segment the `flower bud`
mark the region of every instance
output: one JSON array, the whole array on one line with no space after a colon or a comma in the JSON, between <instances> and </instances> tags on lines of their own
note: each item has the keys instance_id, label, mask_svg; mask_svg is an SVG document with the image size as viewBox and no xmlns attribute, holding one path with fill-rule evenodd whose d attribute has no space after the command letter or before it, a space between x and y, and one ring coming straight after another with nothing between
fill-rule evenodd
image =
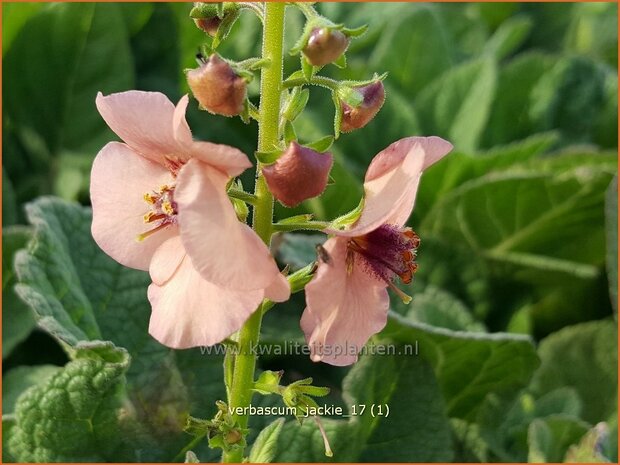
<instances>
[{"instance_id":1,"label":"flower bud","mask_svg":"<svg viewBox=\"0 0 620 465\"><path fill-rule=\"evenodd\" d=\"M215 16L216 17L193 19L197 27L208 34L212 37L215 37L217 33L219 27L223 20Z\"/></svg>"},{"instance_id":2,"label":"flower bud","mask_svg":"<svg viewBox=\"0 0 620 465\"><path fill-rule=\"evenodd\" d=\"M287 207L294 207L303 201L320 195L325 189L333 162L333 156L330 152L322 153L316 152L308 147L304 147L293 141L275 163L264 167L263 172L268 185L275 198Z\"/></svg>"},{"instance_id":3,"label":"flower bud","mask_svg":"<svg viewBox=\"0 0 620 465\"><path fill-rule=\"evenodd\" d=\"M362 101L356 106L349 105L347 102L342 101L342 114L340 130L346 133L363 127L373 119L382 106L385 100L385 90L382 82L379 80L372 83L355 89L361 96Z\"/></svg>"},{"instance_id":4,"label":"flower bud","mask_svg":"<svg viewBox=\"0 0 620 465\"><path fill-rule=\"evenodd\" d=\"M308 62L314 66L323 66L333 62L339 58L346 50L349 44L349 39L345 34L338 30L325 27L314 28L310 34L306 45L302 50Z\"/></svg>"},{"instance_id":5,"label":"flower bud","mask_svg":"<svg viewBox=\"0 0 620 465\"><path fill-rule=\"evenodd\" d=\"M243 110L247 92L247 81L237 74L230 65L215 53L201 64L200 68L194 69L187 72L187 81L195 97L203 108L211 113L227 116L239 115Z\"/></svg>"},{"instance_id":6,"label":"flower bud","mask_svg":"<svg viewBox=\"0 0 620 465\"><path fill-rule=\"evenodd\" d=\"M235 2L228 2L221 4L206 2L196 2L190 12L190 16L194 21L197 27L211 36L215 38L218 34L218 30L222 27L220 40L227 36L230 29L239 16L240 5Z\"/></svg>"},{"instance_id":7,"label":"flower bud","mask_svg":"<svg viewBox=\"0 0 620 465\"><path fill-rule=\"evenodd\" d=\"M242 439L243 437L241 433L238 429L232 429L226 433L225 438L226 443L232 445L238 444Z\"/></svg>"}]
</instances>

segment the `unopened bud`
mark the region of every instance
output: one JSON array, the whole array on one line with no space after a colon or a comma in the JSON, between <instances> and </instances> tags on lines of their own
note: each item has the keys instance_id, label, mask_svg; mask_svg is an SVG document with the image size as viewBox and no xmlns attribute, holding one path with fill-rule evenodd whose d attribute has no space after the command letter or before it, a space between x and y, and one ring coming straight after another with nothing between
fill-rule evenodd
<instances>
[{"instance_id":1,"label":"unopened bud","mask_svg":"<svg viewBox=\"0 0 620 465\"><path fill-rule=\"evenodd\" d=\"M187 72L187 80L193 94L203 108L211 113L227 116L239 115L243 110L247 92L247 83L245 79L238 75L228 63L220 58L217 54L213 54L201 64L200 68L194 69Z\"/></svg>"},{"instance_id":2,"label":"unopened bud","mask_svg":"<svg viewBox=\"0 0 620 465\"><path fill-rule=\"evenodd\" d=\"M339 58L346 50L349 44L349 39L345 34L338 30L325 27L312 29L306 45L302 50L308 62L314 66L323 66L333 62Z\"/></svg>"},{"instance_id":3,"label":"unopened bud","mask_svg":"<svg viewBox=\"0 0 620 465\"><path fill-rule=\"evenodd\" d=\"M316 152L308 147L304 147L293 141L289 145L287 149L274 164L263 167L263 173L268 185L275 198L287 207L294 207L303 201L321 195L325 189L333 162L333 156L330 152L322 153Z\"/></svg>"},{"instance_id":4,"label":"unopened bud","mask_svg":"<svg viewBox=\"0 0 620 465\"><path fill-rule=\"evenodd\" d=\"M354 89L361 95L362 101L356 106L351 105L346 102L342 101L342 114L340 130L346 133L363 127L371 121L381 108L385 100L385 90L382 82L379 80L370 84L360 87Z\"/></svg>"},{"instance_id":5,"label":"unopened bud","mask_svg":"<svg viewBox=\"0 0 620 465\"><path fill-rule=\"evenodd\" d=\"M219 27L223 20L215 16L216 17L207 18L193 19L197 27L208 34L212 37L215 37L217 33Z\"/></svg>"},{"instance_id":6,"label":"unopened bud","mask_svg":"<svg viewBox=\"0 0 620 465\"><path fill-rule=\"evenodd\" d=\"M243 437L241 433L238 429L232 429L226 433L225 438L226 443L232 445L239 443Z\"/></svg>"}]
</instances>

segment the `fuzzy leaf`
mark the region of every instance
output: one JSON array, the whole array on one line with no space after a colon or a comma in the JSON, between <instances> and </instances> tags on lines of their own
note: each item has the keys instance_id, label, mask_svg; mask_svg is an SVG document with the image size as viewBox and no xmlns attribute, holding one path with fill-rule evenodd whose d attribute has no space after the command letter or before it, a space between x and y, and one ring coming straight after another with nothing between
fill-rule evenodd
<instances>
[{"instance_id":1,"label":"fuzzy leaf","mask_svg":"<svg viewBox=\"0 0 620 465\"><path fill-rule=\"evenodd\" d=\"M110 342L76 346L75 359L41 385L32 388L19 398L15 410L15 425L11 430L8 446L8 453L20 462L93 462L112 457L121 443L121 438L118 434L119 425L117 411L121 406L121 393L125 373L129 364L129 357L126 351L115 348Z\"/></svg>"},{"instance_id":2,"label":"fuzzy leaf","mask_svg":"<svg viewBox=\"0 0 620 465\"><path fill-rule=\"evenodd\" d=\"M268 463L272 462L277 453L278 439L285 421L285 418L279 418L271 423L260 432L251 449L249 456L249 463Z\"/></svg>"}]
</instances>

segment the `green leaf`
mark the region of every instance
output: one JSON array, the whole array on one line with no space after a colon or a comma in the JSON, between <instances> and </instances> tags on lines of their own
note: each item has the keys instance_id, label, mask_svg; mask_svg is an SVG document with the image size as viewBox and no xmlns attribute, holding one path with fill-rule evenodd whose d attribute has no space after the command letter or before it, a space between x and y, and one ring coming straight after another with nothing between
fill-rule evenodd
<instances>
[{"instance_id":1,"label":"green leaf","mask_svg":"<svg viewBox=\"0 0 620 465\"><path fill-rule=\"evenodd\" d=\"M287 145L291 142L293 141L297 141L297 135L293 124L291 121L287 120L284 125L284 140Z\"/></svg>"},{"instance_id":2,"label":"green leaf","mask_svg":"<svg viewBox=\"0 0 620 465\"><path fill-rule=\"evenodd\" d=\"M249 463L271 463L276 455L278 443L278 438L282 430L285 420L284 418L279 418L271 423L261 431L252 446L249 456Z\"/></svg>"},{"instance_id":3,"label":"green leaf","mask_svg":"<svg viewBox=\"0 0 620 465\"><path fill-rule=\"evenodd\" d=\"M583 417L587 422L595 423L609 417L616 410L617 388L617 325L611 321L594 321L568 327L550 335L540 343L539 354L542 362L532 381L532 390L540 395L563 386L574 387L584 405Z\"/></svg>"},{"instance_id":4,"label":"green leaf","mask_svg":"<svg viewBox=\"0 0 620 465\"><path fill-rule=\"evenodd\" d=\"M501 25L505 21L513 15L518 8L518 3L509 2L504 3L477 3L476 6L480 16L490 28L494 29Z\"/></svg>"},{"instance_id":5,"label":"green leaf","mask_svg":"<svg viewBox=\"0 0 620 465\"><path fill-rule=\"evenodd\" d=\"M19 214L17 200L13 186L3 166L2 173L2 225L3 227L12 225L18 222Z\"/></svg>"},{"instance_id":6,"label":"green leaf","mask_svg":"<svg viewBox=\"0 0 620 465\"><path fill-rule=\"evenodd\" d=\"M448 292L432 286L427 286L423 292L415 294L406 314L406 318L413 322L426 324L432 326L458 331L485 332L485 326L475 320L469 310L463 303ZM403 303L395 299L391 306L399 306Z\"/></svg>"},{"instance_id":7,"label":"green leaf","mask_svg":"<svg viewBox=\"0 0 620 465\"><path fill-rule=\"evenodd\" d=\"M519 393L516 397L510 393L503 396L491 395L486 398L476 419L476 423L479 427L479 434L492 453L499 461L512 462L523 462L527 460L528 451L527 432L530 424L536 419L545 419L551 416L561 415L577 419L582 409L581 402L576 391L568 387L562 387L548 393L538 399L534 399L533 395L526 391Z\"/></svg>"},{"instance_id":8,"label":"green leaf","mask_svg":"<svg viewBox=\"0 0 620 465\"><path fill-rule=\"evenodd\" d=\"M27 338L36 325L31 311L15 293L16 278L14 268L15 253L20 249L25 248L32 235L31 228L24 226L11 226L3 228L2 239L2 287L3 297L2 326L3 330L2 335L3 342L2 346L3 358L7 357L18 344Z\"/></svg>"},{"instance_id":9,"label":"green leaf","mask_svg":"<svg viewBox=\"0 0 620 465\"><path fill-rule=\"evenodd\" d=\"M612 177L609 167L596 164L606 157L577 157L561 156L528 163L523 169L490 174L464 184L442 198L425 218L419 231L421 237L432 236L451 244L456 244L487 263L501 276L507 276L531 288L529 295L535 305L532 310L536 329L543 332L584 319L583 306L592 304L591 296L586 297L596 284L604 258L604 230L600 226L604 220L604 192ZM606 312L603 304L594 306L590 317L603 316ZM598 162L590 165L592 158Z\"/></svg>"},{"instance_id":10,"label":"green leaf","mask_svg":"<svg viewBox=\"0 0 620 465\"><path fill-rule=\"evenodd\" d=\"M143 90L161 92L165 94L175 102L180 96L180 85L181 79L185 82L185 76L180 72L183 68L180 62L179 29L173 8L168 4L164 3L146 4L133 3L130 8L123 4L125 16L130 9L134 15L145 14L139 10L149 7L147 20L131 39L130 43L136 78L135 88ZM186 19L189 27L195 27L190 20ZM195 51L196 45L191 49Z\"/></svg>"},{"instance_id":11,"label":"green leaf","mask_svg":"<svg viewBox=\"0 0 620 465\"><path fill-rule=\"evenodd\" d=\"M604 106L602 110L598 113L594 127L594 143L601 146L613 149L618 146L618 134L616 130L618 123L618 84L617 73L614 71L608 71L605 78L605 89Z\"/></svg>"},{"instance_id":12,"label":"green leaf","mask_svg":"<svg viewBox=\"0 0 620 465\"><path fill-rule=\"evenodd\" d=\"M11 3L7 3L3 8L2 37L2 50L3 56L10 47L15 39L29 19L37 13L41 8L45 6L43 3L29 3L25 4Z\"/></svg>"},{"instance_id":13,"label":"green leaf","mask_svg":"<svg viewBox=\"0 0 620 465\"><path fill-rule=\"evenodd\" d=\"M389 26L385 27L371 55L366 69L385 69L399 86L414 95L428 84L434 81L445 71L454 65L455 59L455 51L452 42L446 39L446 34L449 34L444 18L439 12L439 5L431 4L417 4L398 10L400 14L391 16Z\"/></svg>"},{"instance_id":14,"label":"green leaf","mask_svg":"<svg viewBox=\"0 0 620 465\"><path fill-rule=\"evenodd\" d=\"M329 150L333 144L334 140L334 136L326 136L322 138L304 145L318 152L323 153Z\"/></svg>"},{"instance_id":15,"label":"green leaf","mask_svg":"<svg viewBox=\"0 0 620 465\"><path fill-rule=\"evenodd\" d=\"M572 142L589 142L592 138L593 129L598 115L602 112L605 105L605 72L598 64L589 59L582 57L562 58L547 72L540 79L533 88L530 97L528 116L538 131L543 131L556 128L562 131L563 137Z\"/></svg>"},{"instance_id":16,"label":"green leaf","mask_svg":"<svg viewBox=\"0 0 620 465\"><path fill-rule=\"evenodd\" d=\"M13 435L15 431L16 419L14 415L3 415L2 418L2 461L5 463L13 463L18 461L8 450L9 440Z\"/></svg>"},{"instance_id":17,"label":"green leaf","mask_svg":"<svg viewBox=\"0 0 620 465\"><path fill-rule=\"evenodd\" d=\"M415 106L424 132L440 135L451 141L457 150L472 151L478 148L484 130L489 118L497 84L497 74L496 63L492 58L470 61L453 68L422 91L415 100Z\"/></svg>"},{"instance_id":18,"label":"green leaf","mask_svg":"<svg viewBox=\"0 0 620 465\"><path fill-rule=\"evenodd\" d=\"M533 25L531 20L525 16L514 16L501 23L500 25L485 45L484 52L500 60L512 53L526 40Z\"/></svg>"},{"instance_id":19,"label":"green leaf","mask_svg":"<svg viewBox=\"0 0 620 465\"><path fill-rule=\"evenodd\" d=\"M378 357L368 358L357 364L351 371L343 383L345 398L351 405L356 402L367 406L372 410L372 405L387 405L392 408L389 417L372 416L373 412L367 412L353 419L359 421L361 434L365 436L366 444L359 460L369 462L382 460L398 462L407 461L450 461L452 457L450 432L439 387L430 367L426 362L415 357L406 356L385 358Z\"/></svg>"},{"instance_id":20,"label":"green leaf","mask_svg":"<svg viewBox=\"0 0 620 465\"><path fill-rule=\"evenodd\" d=\"M606 259L607 271L611 301L614 308L617 312L618 291L617 287L618 281L618 209L617 200L618 196L617 175L607 190L605 202L605 213L606 235L607 244Z\"/></svg>"},{"instance_id":21,"label":"green leaf","mask_svg":"<svg viewBox=\"0 0 620 465\"><path fill-rule=\"evenodd\" d=\"M444 398L449 416L468 420L474 418L484 398L490 393L499 393L514 390L526 385L538 364L538 360L531 340L527 337L502 333L491 334L459 332L412 322L392 312L386 327L381 334L387 338L401 344L417 344L420 356L428 360L433 368Z\"/></svg>"},{"instance_id":22,"label":"green leaf","mask_svg":"<svg viewBox=\"0 0 620 465\"><path fill-rule=\"evenodd\" d=\"M356 28L342 28L341 31L350 37L359 37L366 33L368 29L368 24L363 25Z\"/></svg>"},{"instance_id":23,"label":"green leaf","mask_svg":"<svg viewBox=\"0 0 620 465\"><path fill-rule=\"evenodd\" d=\"M376 357L368 356L361 359L352 369L343 382L343 395L351 416L348 421L329 419L322 420L336 460L349 462L364 461L375 462L379 460L398 462L409 461L448 461L452 459L450 428L436 382L431 369L426 362L415 357ZM306 421L301 426L292 421L285 424L279 439L278 453L273 461L282 462L326 462L322 438L314 422ZM386 404L391 411L386 418ZM378 405L382 408L383 415L379 415ZM362 405L367 407L361 415Z\"/></svg>"},{"instance_id":24,"label":"green leaf","mask_svg":"<svg viewBox=\"0 0 620 465\"><path fill-rule=\"evenodd\" d=\"M582 436L588 431L588 424L570 417L558 416L550 417L544 420L540 419L534 420L531 424L528 431L528 440L530 448L527 460L531 463L535 463L562 462L569 446L579 441Z\"/></svg>"},{"instance_id":25,"label":"green leaf","mask_svg":"<svg viewBox=\"0 0 620 465\"><path fill-rule=\"evenodd\" d=\"M34 366L19 366L10 370L4 375L2 397L2 404L3 414L8 414L14 412L16 402L20 395L29 388L36 385L43 384L46 380L59 371L62 368L54 365L38 365Z\"/></svg>"},{"instance_id":26,"label":"green leaf","mask_svg":"<svg viewBox=\"0 0 620 465\"><path fill-rule=\"evenodd\" d=\"M617 18L617 5L613 3L602 3L594 5L587 5L575 4L572 10L573 16L565 36L564 45L569 52L595 57L606 61L609 65L617 68L618 45L617 36L618 23Z\"/></svg>"},{"instance_id":27,"label":"green leaf","mask_svg":"<svg viewBox=\"0 0 620 465\"><path fill-rule=\"evenodd\" d=\"M133 87L133 67L124 18L116 4L50 4L42 8L25 23L4 56L5 77L9 87L5 86L4 101L7 117L19 129L32 130L43 138L48 149L53 155L64 150L82 151L93 154L109 139L111 134L95 107L95 97L98 91L108 94L115 91L126 90Z\"/></svg>"},{"instance_id":28,"label":"green leaf","mask_svg":"<svg viewBox=\"0 0 620 465\"><path fill-rule=\"evenodd\" d=\"M282 113L283 117L292 122L302 113L308 102L310 93L308 88L295 87L288 95L287 99L283 107Z\"/></svg>"},{"instance_id":29,"label":"green leaf","mask_svg":"<svg viewBox=\"0 0 620 465\"><path fill-rule=\"evenodd\" d=\"M426 170L419 187L416 201L415 218L423 218L437 201L452 190L466 182L497 171L505 171L511 168L516 164L526 162L532 159L538 158L556 144L559 138L557 133L553 132L532 135L523 140L495 147L487 151L475 154L471 154L458 151L451 152L445 159Z\"/></svg>"},{"instance_id":30,"label":"green leaf","mask_svg":"<svg viewBox=\"0 0 620 465\"><path fill-rule=\"evenodd\" d=\"M125 372L129 364L129 357L126 351L116 348L110 343L77 346L75 359L43 383L32 388L19 398L15 410L16 425L12 428L8 444L8 452L20 462L85 461L101 461L113 456L120 444L118 412L121 406L121 395Z\"/></svg>"},{"instance_id":31,"label":"green leaf","mask_svg":"<svg viewBox=\"0 0 620 465\"><path fill-rule=\"evenodd\" d=\"M482 146L491 147L498 144L503 144L529 136L538 131L529 115L529 110L532 104L532 92L537 83L541 78L558 61L554 57L537 52L528 51L519 55L500 68L496 95L492 105L490 115L483 135Z\"/></svg>"},{"instance_id":32,"label":"green leaf","mask_svg":"<svg viewBox=\"0 0 620 465\"><path fill-rule=\"evenodd\" d=\"M339 68L343 69L347 67L347 65L346 54L344 53L334 61L333 60L333 64Z\"/></svg>"}]
</instances>

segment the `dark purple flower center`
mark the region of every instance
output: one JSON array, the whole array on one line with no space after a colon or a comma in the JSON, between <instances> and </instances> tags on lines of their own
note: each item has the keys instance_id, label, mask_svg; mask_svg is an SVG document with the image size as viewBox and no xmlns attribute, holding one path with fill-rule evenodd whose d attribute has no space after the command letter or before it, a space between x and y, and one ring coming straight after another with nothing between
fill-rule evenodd
<instances>
[{"instance_id":1,"label":"dark purple flower center","mask_svg":"<svg viewBox=\"0 0 620 465\"><path fill-rule=\"evenodd\" d=\"M350 271L355 266L361 266L369 273L386 282L391 288L396 290L392 283L394 277L399 277L404 284L410 284L418 266L415 260L420 242L419 236L410 228L403 228L386 224L366 234L350 239L348 243L347 264Z\"/></svg>"}]
</instances>

